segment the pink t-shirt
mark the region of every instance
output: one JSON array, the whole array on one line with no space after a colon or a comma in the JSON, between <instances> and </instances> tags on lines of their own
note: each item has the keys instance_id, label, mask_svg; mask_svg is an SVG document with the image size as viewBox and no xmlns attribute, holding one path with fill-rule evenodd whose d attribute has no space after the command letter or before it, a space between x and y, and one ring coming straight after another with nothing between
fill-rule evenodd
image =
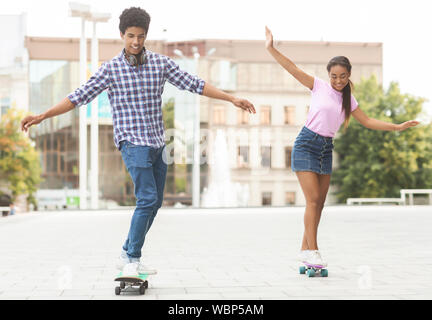
<instances>
[{"instance_id":1,"label":"pink t-shirt","mask_svg":"<svg viewBox=\"0 0 432 320\"><path fill-rule=\"evenodd\" d=\"M311 99L310 108L305 126L309 129L318 134L325 137L334 137L341 125L345 120L345 113L342 107L342 93L332 88L330 84L320 79L315 77L313 88L311 92ZM351 95L351 111L354 111L358 107L358 103L353 95Z\"/></svg>"}]
</instances>

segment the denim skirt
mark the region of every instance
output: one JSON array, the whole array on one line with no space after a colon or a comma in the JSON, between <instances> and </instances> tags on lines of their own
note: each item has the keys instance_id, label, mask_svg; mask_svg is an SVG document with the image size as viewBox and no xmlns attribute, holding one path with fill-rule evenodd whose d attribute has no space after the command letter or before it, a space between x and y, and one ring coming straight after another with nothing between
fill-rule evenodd
<instances>
[{"instance_id":1,"label":"denim skirt","mask_svg":"<svg viewBox=\"0 0 432 320\"><path fill-rule=\"evenodd\" d=\"M291 157L292 170L295 172L302 171L309 171L321 174L332 174L332 161L333 139L330 137L325 137L318 134L305 127L304 126L295 141Z\"/></svg>"}]
</instances>

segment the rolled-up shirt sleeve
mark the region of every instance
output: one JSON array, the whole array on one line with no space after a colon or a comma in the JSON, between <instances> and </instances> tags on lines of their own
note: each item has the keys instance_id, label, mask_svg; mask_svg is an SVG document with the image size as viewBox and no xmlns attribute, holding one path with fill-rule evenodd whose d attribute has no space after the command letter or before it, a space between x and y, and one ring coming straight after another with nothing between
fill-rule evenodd
<instances>
[{"instance_id":1,"label":"rolled-up shirt sleeve","mask_svg":"<svg viewBox=\"0 0 432 320\"><path fill-rule=\"evenodd\" d=\"M202 95L205 83L205 81L196 76L191 75L188 73L180 69L178 65L171 59L168 57L166 57L167 61L166 62L165 74L167 81L181 90L187 90L193 93L197 93Z\"/></svg>"},{"instance_id":2,"label":"rolled-up shirt sleeve","mask_svg":"<svg viewBox=\"0 0 432 320\"><path fill-rule=\"evenodd\" d=\"M78 88L67 96L70 101L77 107L88 104L109 86L110 79L109 75L108 64L104 63L98 70L87 82Z\"/></svg>"}]
</instances>

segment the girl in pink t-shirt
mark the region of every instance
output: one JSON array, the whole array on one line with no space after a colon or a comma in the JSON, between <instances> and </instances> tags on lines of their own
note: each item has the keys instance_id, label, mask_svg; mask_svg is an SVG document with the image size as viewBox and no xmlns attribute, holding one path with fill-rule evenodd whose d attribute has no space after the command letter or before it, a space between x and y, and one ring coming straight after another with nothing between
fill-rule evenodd
<instances>
[{"instance_id":1,"label":"girl in pink t-shirt","mask_svg":"<svg viewBox=\"0 0 432 320\"><path fill-rule=\"evenodd\" d=\"M310 76L300 69L290 60L273 47L273 37L271 32L266 26L266 48L279 64L304 86L311 90L311 102L306 124L297 137L292 152L292 168L297 176L306 200L306 208L304 218L305 229L299 258L303 263L322 268L328 264L323 260L318 250L317 237L318 226L329 187L332 167L333 138L342 124L347 127L351 115L364 126L372 130L400 131L418 125L418 121L408 121L401 124L393 124L370 118L359 108L356 100L351 93L352 85L350 80L351 70L351 65L347 57L339 56L331 59L327 66L330 84L318 78Z\"/></svg>"}]
</instances>

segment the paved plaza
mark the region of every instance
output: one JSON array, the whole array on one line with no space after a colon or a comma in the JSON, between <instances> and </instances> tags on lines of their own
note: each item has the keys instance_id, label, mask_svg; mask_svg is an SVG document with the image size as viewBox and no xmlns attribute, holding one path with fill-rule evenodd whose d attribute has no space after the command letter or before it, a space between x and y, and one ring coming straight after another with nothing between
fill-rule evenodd
<instances>
[{"instance_id":1,"label":"paved plaza","mask_svg":"<svg viewBox=\"0 0 432 320\"><path fill-rule=\"evenodd\" d=\"M318 237L322 255L328 262L329 278L309 278L298 273L299 264L296 260L303 231L304 207L222 209L161 209L147 237L143 252L145 263L157 269L159 273L149 279L149 288L143 296L132 294L116 296L113 289L119 284L113 281L118 272L114 266L129 227L132 210L70 211L54 211L26 213L0 218L0 299L136 299L140 300L239 299L432 299L432 206L329 206L324 209Z\"/></svg>"}]
</instances>

